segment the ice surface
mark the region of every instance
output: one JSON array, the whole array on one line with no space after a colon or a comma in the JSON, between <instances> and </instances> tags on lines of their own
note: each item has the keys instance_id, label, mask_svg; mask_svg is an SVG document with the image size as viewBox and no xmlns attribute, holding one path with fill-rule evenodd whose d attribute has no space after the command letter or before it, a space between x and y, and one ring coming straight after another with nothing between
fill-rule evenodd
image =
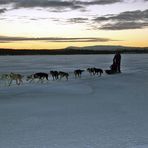
<instances>
[{"instance_id":1,"label":"ice surface","mask_svg":"<svg viewBox=\"0 0 148 148\"><path fill-rule=\"evenodd\" d=\"M126 54L122 56L122 73L115 75L107 75L105 74L101 77L91 76L85 71L81 79L74 79L73 70L78 68L85 69L92 66L108 69L108 68L112 62L113 55L97 55L51 56L0 56L0 73L17 72L26 76L35 72L48 72L51 70L62 70L70 73L69 81L63 80L54 81L50 78L48 82L45 81L43 84L35 82L30 84L25 80L23 85L18 86L14 83L11 87L6 86L1 80L0 91L0 148L147 148L148 146L148 54L136 55L138 54L130 55Z\"/></svg>"},{"instance_id":2,"label":"ice surface","mask_svg":"<svg viewBox=\"0 0 148 148\"><path fill-rule=\"evenodd\" d=\"M131 148L148 148L148 145L138 145L140 146L135 146Z\"/></svg>"}]
</instances>

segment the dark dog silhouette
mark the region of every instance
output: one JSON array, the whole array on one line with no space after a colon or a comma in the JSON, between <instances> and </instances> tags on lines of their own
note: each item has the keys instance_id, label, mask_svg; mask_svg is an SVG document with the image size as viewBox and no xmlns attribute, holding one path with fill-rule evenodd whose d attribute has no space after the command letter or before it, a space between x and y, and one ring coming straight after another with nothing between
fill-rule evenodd
<instances>
[{"instance_id":1,"label":"dark dog silhouette","mask_svg":"<svg viewBox=\"0 0 148 148\"><path fill-rule=\"evenodd\" d=\"M47 73L39 72L40 73L36 73L29 76L27 76L27 81L31 80L29 81L31 82L35 79L44 80L44 79L48 80L48 74Z\"/></svg>"},{"instance_id":2,"label":"dark dog silhouette","mask_svg":"<svg viewBox=\"0 0 148 148\"><path fill-rule=\"evenodd\" d=\"M51 77L52 75L53 80L57 80L59 77L59 72L57 71L50 71Z\"/></svg>"},{"instance_id":3,"label":"dark dog silhouette","mask_svg":"<svg viewBox=\"0 0 148 148\"><path fill-rule=\"evenodd\" d=\"M87 70L90 74L91 75L96 75L100 74L100 77L102 75L103 71L102 69L93 67L94 68L87 68Z\"/></svg>"},{"instance_id":4,"label":"dark dog silhouette","mask_svg":"<svg viewBox=\"0 0 148 148\"><path fill-rule=\"evenodd\" d=\"M74 72L75 77L81 77L83 71L84 72L86 70L82 70L78 69L74 71Z\"/></svg>"},{"instance_id":5,"label":"dark dog silhouette","mask_svg":"<svg viewBox=\"0 0 148 148\"><path fill-rule=\"evenodd\" d=\"M91 74L89 75L94 75L94 68L87 68L87 71Z\"/></svg>"},{"instance_id":6,"label":"dark dog silhouette","mask_svg":"<svg viewBox=\"0 0 148 148\"><path fill-rule=\"evenodd\" d=\"M61 80L64 76L68 81L69 74L65 72L61 71L58 72L60 73L58 73Z\"/></svg>"},{"instance_id":7,"label":"dark dog silhouette","mask_svg":"<svg viewBox=\"0 0 148 148\"><path fill-rule=\"evenodd\" d=\"M100 74L100 77L102 75L103 71L102 69L98 68L94 68L94 74L98 74L96 75Z\"/></svg>"}]
</instances>

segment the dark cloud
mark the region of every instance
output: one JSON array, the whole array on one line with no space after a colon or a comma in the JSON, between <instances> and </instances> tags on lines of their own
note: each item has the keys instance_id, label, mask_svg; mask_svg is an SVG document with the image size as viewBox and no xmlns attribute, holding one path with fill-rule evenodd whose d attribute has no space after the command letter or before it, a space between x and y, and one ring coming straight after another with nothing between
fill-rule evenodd
<instances>
[{"instance_id":1,"label":"dark cloud","mask_svg":"<svg viewBox=\"0 0 148 148\"><path fill-rule=\"evenodd\" d=\"M123 0L91 0L93 1L89 1L83 2L85 1L81 2L83 1L76 1L76 3L84 5L102 5L111 4L119 2L123 2Z\"/></svg>"},{"instance_id":2,"label":"dark cloud","mask_svg":"<svg viewBox=\"0 0 148 148\"><path fill-rule=\"evenodd\" d=\"M88 18L72 18L68 20L68 22L73 23L86 23L88 20Z\"/></svg>"},{"instance_id":3,"label":"dark cloud","mask_svg":"<svg viewBox=\"0 0 148 148\"><path fill-rule=\"evenodd\" d=\"M103 17L98 17L94 19L96 22L108 21L112 20L110 21L137 21L141 20L143 21L148 20L148 9L144 11L136 10L138 11L131 11L123 12L117 15L110 15Z\"/></svg>"},{"instance_id":4,"label":"dark cloud","mask_svg":"<svg viewBox=\"0 0 148 148\"><path fill-rule=\"evenodd\" d=\"M0 14L3 13L4 13L8 10L4 8L2 9L0 9Z\"/></svg>"},{"instance_id":5,"label":"dark cloud","mask_svg":"<svg viewBox=\"0 0 148 148\"><path fill-rule=\"evenodd\" d=\"M0 0L0 5L10 4L12 3L16 3L20 0Z\"/></svg>"},{"instance_id":6,"label":"dark cloud","mask_svg":"<svg viewBox=\"0 0 148 148\"><path fill-rule=\"evenodd\" d=\"M109 23L101 26L99 29L108 30L120 30L135 29L141 29L147 27L148 27L148 21L147 23L135 22L120 22L112 24Z\"/></svg>"},{"instance_id":7,"label":"dark cloud","mask_svg":"<svg viewBox=\"0 0 148 148\"><path fill-rule=\"evenodd\" d=\"M53 37L49 37L35 38L19 37L14 37L4 36L0 36L0 43L8 42L12 42L25 41L38 41L53 42L105 42L112 41L111 39L107 38L96 38L92 37L80 38L64 38L56 37L58 38Z\"/></svg>"},{"instance_id":8,"label":"dark cloud","mask_svg":"<svg viewBox=\"0 0 148 148\"><path fill-rule=\"evenodd\" d=\"M119 2L121 2L124 0L93 0L89 1L73 0L68 0L70 1L62 0L0 0L0 4L13 4L14 8L28 8L37 7L48 8L63 9L67 8L74 9L82 9L86 6L93 5L102 5L111 4Z\"/></svg>"},{"instance_id":9,"label":"dark cloud","mask_svg":"<svg viewBox=\"0 0 148 148\"><path fill-rule=\"evenodd\" d=\"M0 4L13 4L13 7L16 8L29 8L36 7L49 8L47 7L52 8L64 8L79 9L83 7L79 5L78 5L72 1L56 0L0 0Z\"/></svg>"},{"instance_id":10,"label":"dark cloud","mask_svg":"<svg viewBox=\"0 0 148 148\"><path fill-rule=\"evenodd\" d=\"M27 8L35 7L39 7L48 8L46 7L55 8L65 8L78 9L82 7L77 5L76 5L71 1L64 1L50 0L51 1L45 0L21 0L15 4L15 7L18 8L22 7Z\"/></svg>"},{"instance_id":11,"label":"dark cloud","mask_svg":"<svg viewBox=\"0 0 148 148\"><path fill-rule=\"evenodd\" d=\"M95 18L94 21L100 24L100 23L103 24L99 29L110 30L116 30L133 29L138 29L146 27L148 27L148 8L147 10L141 11L139 10L135 11L131 11L123 12L117 15L109 15Z\"/></svg>"}]
</instances>

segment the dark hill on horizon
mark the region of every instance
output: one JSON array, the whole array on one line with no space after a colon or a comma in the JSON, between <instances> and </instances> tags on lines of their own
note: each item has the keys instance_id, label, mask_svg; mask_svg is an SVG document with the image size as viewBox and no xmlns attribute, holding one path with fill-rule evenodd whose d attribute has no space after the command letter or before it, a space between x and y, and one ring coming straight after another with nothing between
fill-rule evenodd
<instances>
[{"instance_id":1,"label":"dark hill on horizon","mask_svg":"<svg viewBox=\"0 0 148 148\"><path fill-rule=\"evenodd\" d=\"M103 50L106 51L112 51L121 50L119 51L126 50L135 50L136 49L141 50L145 49L148 50L148 47L131 47L127 46L113 45L96 45L94 46L87 46L81 47L71 46L64 49L67 50L91 50L95 51L93 50L100 51L98 50L103 51Z\"/></svg>"},{"instance_id":2,"label":"dark hill on horizon","mask_svg":"<svg viewBox=\"0 0 148 148\"><path fill-rule=\"evenodd\" d=\"M0 55L63 55L80 54L112 54L117 50L118 50L122 53L148 53L148 47L136 47L118 46L110 46L98 45L96 46L92 46L78 47L72 46L62 49L53 49L55 50L49 49L40 49L36 50L32 49L8 49L0 48Z\"/></svg>"}]
</instances>

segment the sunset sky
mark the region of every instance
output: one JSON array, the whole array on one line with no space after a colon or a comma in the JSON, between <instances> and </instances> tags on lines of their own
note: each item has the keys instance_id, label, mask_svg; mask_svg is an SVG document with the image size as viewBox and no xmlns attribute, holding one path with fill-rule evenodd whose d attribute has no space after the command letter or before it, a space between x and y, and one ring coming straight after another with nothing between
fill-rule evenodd
<instances>
[{"instance_id":1,"label":"sunset sky","mask_svg":"<svg viewBox=\"0 0 148 148\"><path fill-rule=\"evenodd\" d=\"M0 0L0 48L30 49L55 49L64 48L70 46L81 46L104 45L118 45L129 46L148 47L148 0Z\"/></svg>"}]
</instances>

